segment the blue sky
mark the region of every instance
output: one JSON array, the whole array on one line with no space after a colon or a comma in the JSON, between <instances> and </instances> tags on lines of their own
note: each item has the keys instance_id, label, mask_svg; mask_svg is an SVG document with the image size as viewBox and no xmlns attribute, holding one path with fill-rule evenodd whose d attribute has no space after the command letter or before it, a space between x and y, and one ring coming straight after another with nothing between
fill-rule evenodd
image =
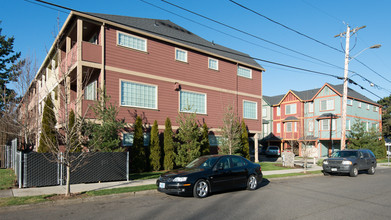
<instances>
[{"instance_id":1,"label":"blue sky","mask_svg":"<svg viewBox=\"0 0 391 220\"><path fill-rule=\"evenodd\" d=\"M215 23L158 0L134 0L128 1L108 0L50 0L50 2L81 11L160 19L167 19L210 41L247 53L251 56L261 59L283 64L339 76L343 77L344 54L308 39L238 6L228 0L213 1L209 0L166 0L170 2L251 34L287 48L288 50L282 48ZM390 60L391 31L390 27L391 17L391 1L385 0L330 0L326 1L304 0L234 0L237 2L263 15L335 48L341 49L345 44L345 38L333 38L337 34L346 31L346 23L353 28L367 25L351 39L351 57L374 44L381 44L382 48L363 51L357 58L373 70L367 68L354 60L350 62L349 69L363 76L376 86L371 87L369 82L362 79L358 74L349 73L350 78L371 92L366 91L350 83L349 87L375 101L382 97L390 96L391 87ZM61 8L61 13L54 7L49 8L35 4L33 0L13 0L3 2L0 11L2 34L15 37L15 51L22 51L22 56L35 55L39 66L41 64L53 42L57 29L57 16L61 27L70 12ZM259 61L266 71L263 75L263 94L271 96L283 94L290 90L302 91L321 87L325 82L333 84L342 84L342 80L331 77L287 68ZM145 3L148 2L156 6ZM330 63L334 66L325 63Z\"/></svg>"}]
</instances>

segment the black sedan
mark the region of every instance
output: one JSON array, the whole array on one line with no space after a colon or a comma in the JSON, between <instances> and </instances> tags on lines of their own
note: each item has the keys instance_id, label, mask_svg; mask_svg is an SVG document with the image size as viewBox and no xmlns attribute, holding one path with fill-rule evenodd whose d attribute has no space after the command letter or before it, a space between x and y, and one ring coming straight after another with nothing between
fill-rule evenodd
<instances>
[{"instance_id":1,"label":"black sedan","mask_svg":"<svg viewBox=\"0 0 391 220\"><path fill-rule=\"evenodd\" d=\"M203 198L213 192L230 189L241 187L245 187L250 190L254 190L262 180L263 176L261 170L261 166L242 157L234 155L209 155L200 157L191 162L184 168L167 172L161 175L157 181L158 191L169 194L184 195L189 195L193 194L194 197Z\"/></svg>"}]
</instances>

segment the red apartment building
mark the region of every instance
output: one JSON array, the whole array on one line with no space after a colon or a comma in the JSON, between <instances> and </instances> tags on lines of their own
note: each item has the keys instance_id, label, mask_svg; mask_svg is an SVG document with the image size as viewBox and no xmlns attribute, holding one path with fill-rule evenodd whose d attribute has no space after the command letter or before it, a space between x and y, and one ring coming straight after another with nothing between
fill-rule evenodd
<instances>
[{"instance_id":1,"label":"red apartment building","mask_svg":"<svg viewBox=\"0 0 391 220\"><path fill-rule=\"evenodd\" d=\"M200 123L206 122L212 134L218 135L225 107L232 104L240 119L244 120L249 130L250 136L254 137L256 147L262 124L262 101L262 73L264 69L248 55L208 41L177 25L168 20L161 20L102 14L76 12L72 11L68 17L30 87L29 94L29 110L41 116L45 98L49 95L56 97L55 89L59 86L64 90L69 91L71 104L68 108L80 115L85 114L88 108L99 96L98 90L105 88L111 102L119 106L119 118L130 124L134 123L136 114L142 116L144 124L151 125L157 120L160 130L164 130L164 123L167 117L171 119L174 130L178 128L175 120L179 112L196 112ZM132 145L132 134L123 132L123 145ZM66 75L68 84L63 86L53 78L65 79ZM57 98L54 105L64 110L63 102ZM88 112L87 116L93 119L94 115ZM39 140L39 128L35 139ZM216 145L212 137L211 146ZM61 114L57 120L61 123ZM38 118L38 129L41 120ZM186 109L190 106L191 110Z\"/></svg>"}]
</instances>

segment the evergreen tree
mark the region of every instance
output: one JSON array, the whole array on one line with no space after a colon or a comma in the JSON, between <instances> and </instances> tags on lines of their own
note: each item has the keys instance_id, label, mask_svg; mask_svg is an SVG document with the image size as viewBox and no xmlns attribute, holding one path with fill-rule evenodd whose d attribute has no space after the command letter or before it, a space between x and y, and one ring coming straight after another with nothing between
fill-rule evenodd
<instances>
[{"instance_id":1,"label":"evergreen tree","mask_svg":"<svg viewBox=\"0 0 391 220\"><path fill-rule=\"evenodd\" d=\"M184 167L193 160L200 156L200 150L201 144L200 142L201 132L196 122L196 113L180 113L177 119L177 123L179 124L178 134L177 132L176 137L179 141L177 148L176 164L179 166Z\"/></svg>"},{"instance_id":2,"label":"evergreen tree","mask_svg":"<svg viewBox=\"0 0 391 220\"><path fill-rule=\"evenodd\" d=\"M202 128L201 145L201 149L200 151L201 155L208 155L210 154L210 150L209 137L208 135L209 131L206 123L204 123Z\"/></svg>"},{"instance_id":3,"label":"evergreen tree","mask_svg":"<svg viewBox=\"0 0 391 220\"><path fill-rule=\"evenodd\" d=\"M391 138L391 95L389 96L384 98L378 101L379 104L382 105L382 132L384 137Z\"/></svg>"},{"instance_id":4,"label":"evergreen tree","mask_svg":"<svg viewBox=\"0 0 391 220\"><path fill-rule=\"evenodd\" d=\"M95 148L96 151L109 152L115 152L122 151L125 149L121 149L120 146L121 141L119 135L120 131L124 128L125 124L122 120L117 119L118 112L118 108L110 102L110 97L106 95L105 91L102 91L100 97L92 108L94 112L96 117L102 123L98 125L90 125L93 131L91 135L92 137L90 141Z\"/></svg>"},{"instance_id":5,"label":"evergreen tree","mask_svg":"<svg viewBox=\"0 0 391 220\"><path fill-rule=\"evenodd\" d=\"M134 126L133 146L131 148L131 166L135 172L142 172L146 170L146 165L147 167L146 160L146 155L144 147L144 138L143 131L142 120L138 115L137 117Z\"/></svg>"},{"instance_id":6,"label":"evergreen tree","mask_svg":"<svg viewBox=\"0 0 391 220\"><path fill-rule=\"evenodd\" d=\"M241 126L241 147L238 153L240 153L240 155L247 159L250 159L249 150L249 146L248 133L246 125L244 121L242 121ZM258 146L253 146L256 147Z\"/></svg>"},{"instance_id":7,"label":"evergreen tree","mask_svg":"<svg viewBox=\"0 0 391 220\"><path fill-rule=\"evenodd\" d=\"M50 94L46 99L42 117L42 130L39 143L38 152L42 153L46 153L50 151L51 148L58 146L57 139L56 137L57 133L55 126L56 126L57 122L54 111L54 107Z\"/></svg>"},{"instance_id":8,"label":"evergreen tree","mask_svg":"<svg viewBox=\"0 0 391 220\"><path fill-rule=\"evenodd\" d=\"M347 136L348 140L348 146L346 146L350 149L368 149L370 150L374 153L377 158L384 158L386 155L386 149L384 141L381 137L381 133L372 128L367 131L366 126L366 124L362 123L358 118L353 125Z\"/></svg>"},{"instance_id":9,"label":"evergreen tree","mask_svg":"<svg viewBox=\"0 0 391 220\"><path fill-rule=\"evenodd\" d=\"M78 141L78 135L76 131L77 130L76 125L76 117L74 112L72 108L69 114L68 129L68 135L70 136L68 140L70 141L70 145L72 150L72 152L81 152L82 148Z\"/></svg>"},{"instance_id":10,"label":"evergreen tree","mask_svg":"<svg viewBox=\"0 0 391 220\"><path fill-rule=\"evenodd\" d=\"M0 100L0 116L2 116L5 109L5 104L16 101L16 94L14 90L7 87L7 84L11 82L16 82L18 79L18 77L21 73L21 68L26 60L22 60L17 62L20 57L21 53L13 51L14 41L14 37L7 38L5 35L1 35L2 28L0 28L0 93L2 97ZM1 20L0 23L1 25Z\"/></svg>"},{"instance_id":11,"label":"evergreen tree","mask_svg":"<svg viewBox=\"0 0 391 220\"><path fill-rule=\"evenodd\" d=\"M159 137L158 125L156 120L155 120L151 130L151 135L150 150L151 148L150 156L151 168L155 171L156 171L160 170L161 166L160 162L161 158L160 146Z\"/></svg>"},{"instance_id":12,"label":"evergreen tree","mask_svg":"<svg viewBox=\"0 0 391 220\"><path fill-rule=\"evenodd\" d=\"M164 169L167 170L171 170L173 169L175 165L174 160L175 162L175 156L174 147L173 134L171 122L168 116L165 122L164 139Z\"/></svg>"}]
</instances>

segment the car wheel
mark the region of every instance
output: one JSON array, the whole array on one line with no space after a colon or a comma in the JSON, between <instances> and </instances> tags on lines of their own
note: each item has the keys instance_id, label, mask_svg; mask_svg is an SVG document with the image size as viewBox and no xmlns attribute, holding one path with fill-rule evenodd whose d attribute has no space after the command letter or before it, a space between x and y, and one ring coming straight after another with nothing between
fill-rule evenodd
<instances>
[{"instance_id":1,"label":"car wheel","mask_svg":"<svg viewBox=\"0 0 391 220\"><path fill-rule=\"evenodd\" d=\"M324 176L330 176L330 173L325 171L323 171Z\"/></svg>"},{"instance_id":2,"label":"car wheel","mask_svg":"<svg viewBox=\"0 0 391 220\"><path fill-rule=\"evenodd\" d=\"M356 165L355 166L354 165L350 171L350 176L352 177L356 177L358 174L358 169Z\"/></svg>"},{"instance_id":3,"label":"car wheel","mask_svg":"<svg viewBox=\"0 0 391 220\"><path fill-rule=\"evenodd\" d=\"M255 176L256 175L250 175L249 179L248 177L247 185L247 189L250 190L255 190L257 188L258 184L257 180Z\"/></svg>"},{"instance_id":4,"label":"car wheel","mask_svg":"<svg viewBox=\"0 0 391 220\"><path fill-rule=\"evenodd\" d=\"M368 169L368 174L372 175L375 174L375 168L372 164L369 170Z\"/></svg>"},{"instance_id":5,"label":"car wheel","mask_svg":"<svg viewBox=\"0 0 391 220\"><path fill-rule=\"evenodd\" d=\"M204 198L208 195L209 191L209 187L207 182L205 180L201 179L195 183L193 190L193 196L197 198Z\"/></svg>"}]
</instances>

